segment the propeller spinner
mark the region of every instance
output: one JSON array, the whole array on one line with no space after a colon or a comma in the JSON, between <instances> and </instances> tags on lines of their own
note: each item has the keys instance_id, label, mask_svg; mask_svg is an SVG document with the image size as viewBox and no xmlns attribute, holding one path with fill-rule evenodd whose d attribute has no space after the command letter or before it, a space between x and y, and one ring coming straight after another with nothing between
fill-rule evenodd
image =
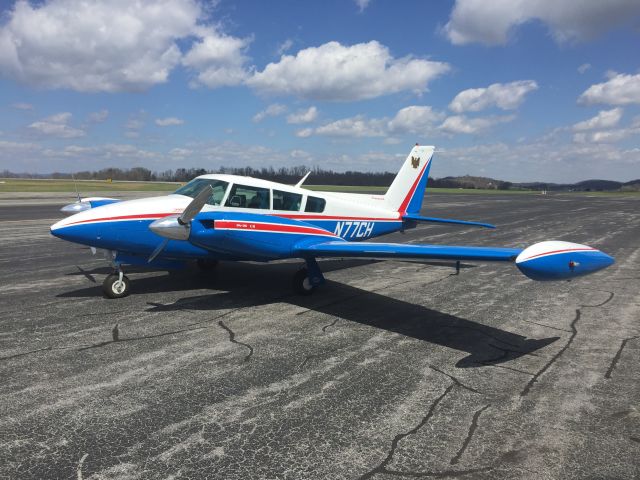
<instances>
[{"instance_id":1,"label":"propeller spinner","mask_svg":"<svg viewBox=\"0 0 640 480\"><path fill-rule=\"evenodd\" d=\"M213 193L212 187L207 184L187 206L181 214L168 216L157 220L151 223L149 227L152 231L164 239L153 252L149 258L148 263L152 262L164 249L170 240L189 240L191 222L196 215L201 211L207 201Z\"/></svg>"}]
</instances>

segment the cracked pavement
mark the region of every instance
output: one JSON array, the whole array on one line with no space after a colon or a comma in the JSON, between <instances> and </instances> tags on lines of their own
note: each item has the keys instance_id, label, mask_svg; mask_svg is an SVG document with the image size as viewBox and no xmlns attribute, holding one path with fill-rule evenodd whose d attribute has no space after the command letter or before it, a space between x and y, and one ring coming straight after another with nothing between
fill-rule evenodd
<instances>
[{"instance_id":1,"label":"cracked pavement","mask_svg":"<svg viewBox=\"0 0 640 480\"><path fill-rule=\"evenodd\" d=\"M101 282L109 271L101 257L50 236L48 226L60 218L61 198L40 198L31 206L5 200L0 205L0 313L0 478L154 479L158 478L371 479L438 478L495 479L640 478L640 241L640 196L443 195L427 196L422 214L496 223L498 230L432 225L385 237L384 241L524 247L547 238L589 244L615 256L617 263L603 272L570 282L534 283L510 265L462 263L459 276L452 262L409 263L342 260L320 262L329 282L309 298L294 295L290 283L299 261L268 264L223 263L208 276L191 269L175 274L127 269L134 293L125 299L107 300L101 296Z\"/></svg>"}]
</instances>

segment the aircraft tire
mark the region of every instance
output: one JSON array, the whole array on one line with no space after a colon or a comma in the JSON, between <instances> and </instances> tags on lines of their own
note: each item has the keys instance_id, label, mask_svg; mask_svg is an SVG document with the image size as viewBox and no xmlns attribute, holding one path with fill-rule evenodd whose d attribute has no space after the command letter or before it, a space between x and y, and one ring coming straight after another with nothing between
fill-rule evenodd
<instances>
[{"instance_id":1,"label":"aircraft tire","mask_svg":"<svg viewBox=\"0 0 640 480\"><path fill-rule=\"evenodd\" d=\"M293 281L293 287L295 292L301 295L306 296L310 295L316 290L316 286L311 285L309 281L308 272L306 268L302 268L294 274Z\"/></svg>"},{"instance_id":2,"label":"aircraft tire","mask_svg":"<svg viewBox=\"0 0 640 480\"><path fill-rule=\"evenodd\" d=\"M122 298L127 296L130 292L130 280L125 276L122 277L122 282L120 282L119 275L116 273L107 276L103 283L103 291L106 297L111 299Z\"/></svg>"}]
</instances>

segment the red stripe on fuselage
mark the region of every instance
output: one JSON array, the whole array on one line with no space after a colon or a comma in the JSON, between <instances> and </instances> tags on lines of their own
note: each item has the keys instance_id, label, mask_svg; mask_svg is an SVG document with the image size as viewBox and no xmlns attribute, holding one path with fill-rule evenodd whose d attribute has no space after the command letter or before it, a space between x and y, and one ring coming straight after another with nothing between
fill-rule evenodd
<instances>
[{"instance_id":1,"label":"red stripe on fuselage","mask_svg":"<svg viewBox=\"0 0 640 480\"><path fill-rule=\"evenodd\" d=\"M214 229L226 229L248 231L254 231L280 233L294 233L301 234L322 235L337 236L325 229L302 226L281 224L276 224L256 222L250 222L226 220L215 220Z\"/></svg>"},{"instance_id":2,"label":"red stripe on fuselage","mask_svg":"<svg viewBox=\"0 0 640 480\"><path fill-rule=\"evenodd\" d=\"M130 215L110 217L98 218L94 218L72 222L64 226L71 225L93 222L111 221L122 220L150 219L156 219L161 218L172 215L176 215L178 213L156 213L152 214L144 214Z\"/></svg>"},{"instance_id":3,"label":"red stripe on fuselage","mask_svg":"<svg viewBox=\"0 0 640 480\"><path fill-rule=\"evenodd\" d=\"M267 215L276 216L285 218L303 220L305 219L310 220L327 220L350 221L354 220L367 221L401 221L401 216L399 215L395 218L369 217L338 216L326 215L315 215L293 214L287 214L271 213Z\"/></svg>"},{"instance_id":4,"label":"red stripe on fuselage","mask_svg":"<svg viewBox=\"0 0 640 480\"><path fill-rule=\"evenodd\" d=\"M272 217L280 217L301 220L325 220L348 221L385 221L392 222L401 221L401 217L393 218L371 217L332 216L330 215L312 215L290 214L264 213ZM167 216L179 214L181 212L174 212L172 213L161 213L147 214L129 215L88 219L72 222L66 225L72 225L93 222L100 222L124 220L132 220L155 219L162 218Z\"/></svg>"}]
</instances>

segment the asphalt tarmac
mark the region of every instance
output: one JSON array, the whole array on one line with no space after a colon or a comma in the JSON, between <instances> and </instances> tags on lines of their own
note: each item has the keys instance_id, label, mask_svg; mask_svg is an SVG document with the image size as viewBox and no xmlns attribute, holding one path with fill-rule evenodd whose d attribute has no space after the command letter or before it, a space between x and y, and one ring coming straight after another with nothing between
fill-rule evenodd
<instances>
[{"instance_id":1,"label":"asphalt tarmac","mask_svg":"<svg viewBox=\"0 0 640 480\"><path fill-rule=\"evenodd\" d=\"M459 276L451 264L354 261L322 261L328 282L310 298L293 295L290 280L300 263L295 261L270 264L222 263L214 274L128 271L134 293L123 300L106 300L101 293L101 282L110 269L87 249L52 237L47 228L59 218L60 198L42 198L24 207L20 200L3 199L0 210L0 478L154 479L158 478L267 479L390 479L421 478L507 479L640 478L640 197L434 195L426 199L423 214L496 223L498 230L430 224L380 241L523 247L548 238L589 244L615 256L617 263L605 271L570 282L536 283L522 276L512 264L463 264Z\"/></svg>"}]
</instances>

